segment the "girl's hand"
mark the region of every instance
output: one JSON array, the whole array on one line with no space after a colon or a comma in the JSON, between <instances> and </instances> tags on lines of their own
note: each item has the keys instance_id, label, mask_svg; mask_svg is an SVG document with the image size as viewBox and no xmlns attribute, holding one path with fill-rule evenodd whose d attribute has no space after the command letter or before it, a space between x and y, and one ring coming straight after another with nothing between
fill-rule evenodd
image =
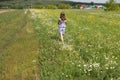
<instances>
[{"instance_id":1,"label":"girl's hand","mask_svg":"<svg viewBox=\"0 0 120 80\"><path fill-rule=\"evenodd\" d=\"M67 21L68 20L63 21L66 23Z\"/></svg>"},{"instance_id":2,"label":"girl's hand","mask_svg":"<svg viewBox=\"0 0 120 80\"><path fill-rule=\"evenodd\" d=\"M67 24L67 20L63 21Z\"/></svg>"}]
</instances>

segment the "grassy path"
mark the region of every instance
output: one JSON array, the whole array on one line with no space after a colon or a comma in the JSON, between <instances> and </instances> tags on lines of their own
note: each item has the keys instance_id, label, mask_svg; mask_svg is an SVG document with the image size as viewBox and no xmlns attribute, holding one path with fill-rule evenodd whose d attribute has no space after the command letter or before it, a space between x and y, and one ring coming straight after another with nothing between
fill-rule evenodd
<instances>
[{"instance_id":1,"label":"grassy path","mask_svg":"<svg viewBox=\"0 0 120 80\"><path fill-rule=\"evenodd\" d=\"M2 53L1 54L0 59L2 59L2 64L0 75L0 80L37 80L38 76L37 69L37 63L38 47L38 40L37 40L31 20L29 19L27 15L23 14L23 11L17 11L19 12L18 15L20 15L20 16L16 17L15 15L13 16L15 20L12 21L14 22L14 21L19 24L18 25L14 24L11 26L11 29L8 29L8 27L5 27L9 30L2 36L3 42L1 39L1 43L4 43L2 44L4 45L0 46L1 49L0 49ZM0 33L2 33L2 32L5 28L1 28ZM7 21L6 21L6 22L10 23ZM18 22L21 21L23 22ZM21 15L19 14L21 13ZM10 26L9 24L8 26ZM20 19L17 19L18 18ZM5 36L7 37L4 37Z\"/></svg>"}]
</instances>

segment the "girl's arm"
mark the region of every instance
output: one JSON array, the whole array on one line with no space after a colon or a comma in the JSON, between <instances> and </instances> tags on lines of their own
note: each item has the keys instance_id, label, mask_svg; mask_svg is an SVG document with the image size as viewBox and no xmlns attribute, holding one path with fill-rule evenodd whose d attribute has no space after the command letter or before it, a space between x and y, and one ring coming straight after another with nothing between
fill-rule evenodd
<instances>
[{"instance_id":1,"label":"girl's arm","mask_svg":"<svg viewBox=\"0 0 120 80\"><path fill-rule=\"evenodd\" d=\"M60 22L60 21L59 19L58 22L58 26Z\"/></svg>"},{"instance_id":2,"label":"girl's arm","mask_svg":"<svg viewBox=\"0 0 120 80\"><path fill-rule=\"evenodd\" d=\"M63 21L67 24L67 20Z\"/></svg>"},{"instance_id":3,"label":"girl's arm","mask_svg":"<svg viewBox=\"0 0 120 80\"><path fill-rule=\"evenodd\" d=\"M58 24L59 25L61 21L61 20L59 17Z\"/></svg>"}]
</instances>

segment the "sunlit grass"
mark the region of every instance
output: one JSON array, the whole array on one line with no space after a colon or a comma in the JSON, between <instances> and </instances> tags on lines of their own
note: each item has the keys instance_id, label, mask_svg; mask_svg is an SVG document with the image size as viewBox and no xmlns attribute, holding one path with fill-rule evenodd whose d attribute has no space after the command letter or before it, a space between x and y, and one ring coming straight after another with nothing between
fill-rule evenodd
<instances>
[{"instance_id":1,"label":"sunlit grass","mask_svg":"<svg viewBox=\"0 0 120 80\"><path fill-rule=\"evenodd\" d=\"M37 64L37 56L39 51L38 47L38 40L34 31L34 27L32 22L30 13L24 13L24 10L14 10L14 11L2 13L0 15L0 80L33 80L37 79L38 75Z\"/></svg>"},{"instance_id":2,"label":"sunlit grass","mask_svg":"<svg viewBox=\"0 0 120 80\"><path fill-rule=\"evenodd\" d=\"M119 38L120 32L119 33L120 27L120 20L119 22L120 15L118 15L118 13L109 12L105 12L101 10L64 10L66 14L68 22L66 30L65 39L65 44L62 44L59 38L58 28L57 21L59 17L59 13L63 10L38 10L33 10L33 15L39 17L34 19L35 29L39 38L40 51L39 54L39 67L41 75L41 80L116 80L120 78L120 66L119 61L120 55L120 36Z\"/></svg>"},{"instance_id":3,"label":"sunlit grass","mask_svg":"<svg viewBox=\"0 0 120 80\"><path fill-rule=\"evenodd\" d=\"M119 61L120 55L120 20L120 16L119 12L105 12L102 10L80 10L76 9L62 10L54 10L46 9L36 10L32 9L29 11L30 10L23 11L25 10L16 10L9 12L1 13L0 16L0 80L56 80L119 80L120 78L120 65ZM65 34L65 40L64 44L60 41L57 22L61 11L63 11L66 13L67 21L68 21Z\"/></svg>"}]
</instances>

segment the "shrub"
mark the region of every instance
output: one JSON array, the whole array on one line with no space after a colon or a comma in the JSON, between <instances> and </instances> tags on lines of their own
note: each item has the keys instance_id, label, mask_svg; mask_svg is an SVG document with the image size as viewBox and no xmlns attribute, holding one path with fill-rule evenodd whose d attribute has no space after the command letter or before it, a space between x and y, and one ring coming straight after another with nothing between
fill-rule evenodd
<instances>
[{"instance_id":1,"label":"shrub","mask_svg":"<svg viewBox=\"0 0 120 80\"><path fill-rule=\"evenodd\" d=\"M50 4L49 4L45 6L47 7L45 8L50 9L57 9L57 6Z\"/></svg>"},{"instance_id":2,"label":"shrub","mask_svg":"<svg viewBox=\"0 0 120 80\"><path fill-rule=\"evenodd\" d=\"M72 7L68 4L66 4L62 3L58 5L58 8L61 9L70 9Z\"/></svg>"},{"instance_id":3,"label":"shrub","mask_svg":"<svg viewBox=\"0 0 120 80\"><path fill-rule=\"evenodd\" d=\"M106 9L104 10L109 11L119 10L119 5L114 1L116 0L111 0L108 2L106 2L105 7L106 5Z\"/></svg>"},{"instance_id":4,"label":"shrub","mask_svg":"<svg viewBox=\"0 0 120 80\"><path fill-rule=\"evenodd\" d=\"M33 6L32 8L38 9L42 9L46 8L42 5L35 5L37 6Z\"/></svg>"},{"instance_id":5,"label":"shrub","mask_svg":"<svg viewBox=\"0 0 120 80\"><path fill-rule=\"evenodd\" d=\"M23 9L24 7L24 5L20 5L16 4L17 5L10 5L10 8L15 9Z\"/></svg>"}]
</instances>

